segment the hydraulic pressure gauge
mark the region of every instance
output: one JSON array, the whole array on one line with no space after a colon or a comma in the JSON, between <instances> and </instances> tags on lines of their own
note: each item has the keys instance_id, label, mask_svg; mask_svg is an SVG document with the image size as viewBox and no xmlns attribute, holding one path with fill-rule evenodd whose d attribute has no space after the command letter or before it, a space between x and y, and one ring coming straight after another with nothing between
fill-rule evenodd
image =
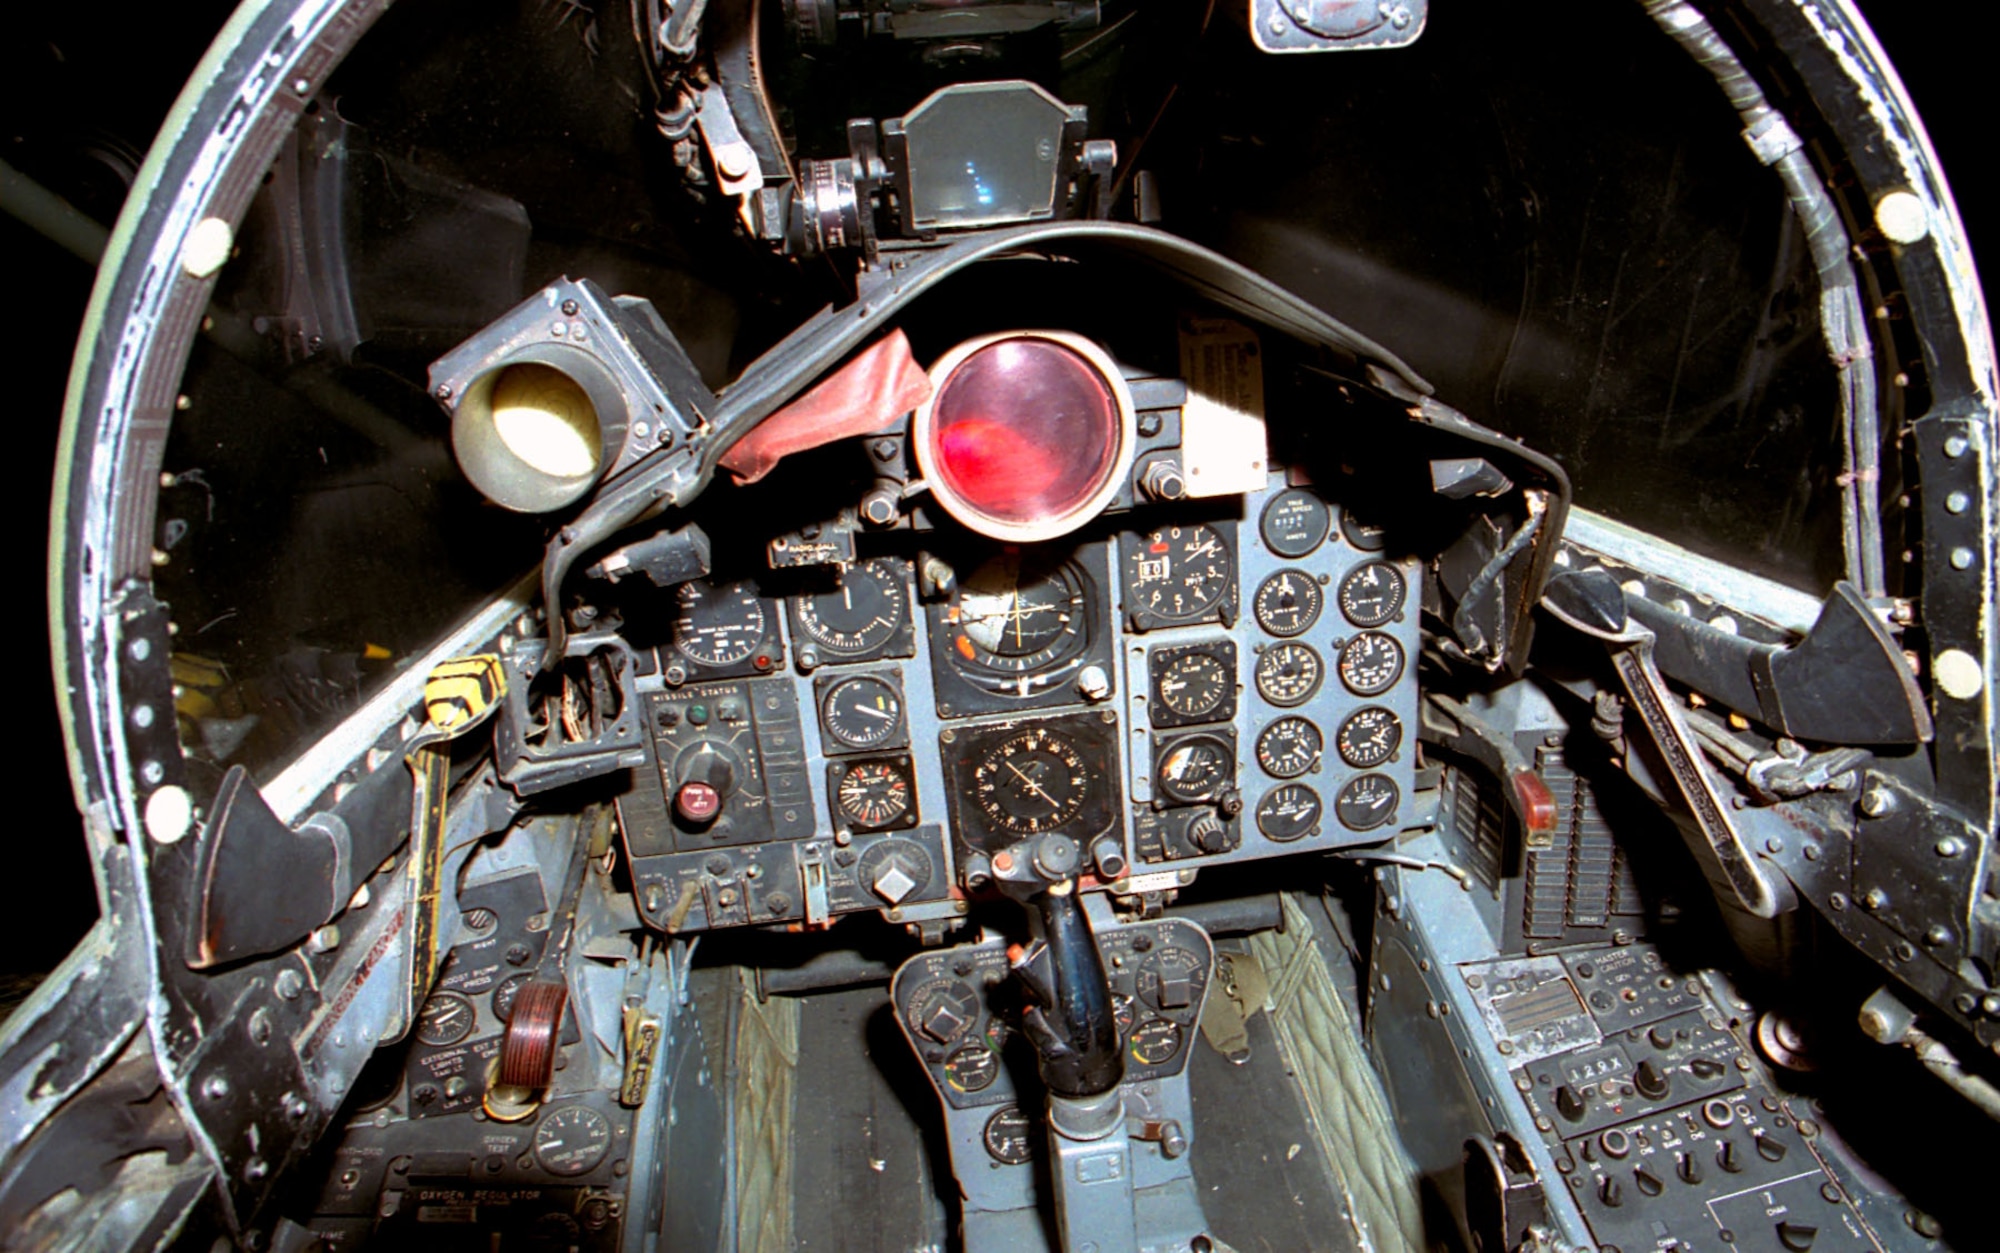
<instances>
[{"instance_id":1,"label":"hydraulic pressure gauge","mask_svg":"<svg viewBox=\"0 0 2000 1253\"><path fill-rule=\"evenodd\" d=\"M996 1052L983 1043L976 1042L960 1048L951 1054L944 1063L944 1071L947 1082L960 1092L971 1093L982 1091L993 1083L999 1072L999 1058Z\"/></svg>"},{"instance_id":2,"label":"hydraulic pressure gauge","mask_svg":"<svg viewBox=\"0 0 2000 1253\"><path fill-rule=\"evenodd\" d=\"M1228 541L1216 528L1203 524L1165 526L1141 536L1128 536L1124 542L1126 611L1137 627L1194 621L1233 601L1235 582L1234 564Z\"/></svg>"},{"instance_id":3,"label":"hydraulic pressure gauge","mask_svg":"<svg viewBox=\"0 0 2000 1253\"><path fill-rule=\"evenodd\" d=\"M569 1105L545 1114L536 1128L533 1140L533 1157L543 1170L556 1176L572 1176L584 1174L595 1168L608 1153L612 1137L610 1121L599 1111L584 1105Z\"/></svg>"},{"instance_id":4,"label":"hydraulic pressure gauge","mask_svg":"<svg viewBox=\"0 0 2000 1253\"><path fill-rule=\"evenodd\" d=\"M1258 692L1268 704L1281 707L1293 707L1304 703L1317 692L1324 677L1324 665L1319 653L1309 645L1299 642L1284 642L1266 648L1258 657L1255 669L1255 681Z\"/></svg>"},{"instance_id":5,"label":"hydraulic pressure gauge","mask_svg":"<svg viewBox=\"0 0 2000 1253\"><path fill-rule=\"evenodd\" d=\"M1400 744L1402 728L1399 718L1390 710L1377 706L1369 706L1356 711L1343 722L1336 733L1336 748L1343 761L1356 768L1367 769L1382 765L1394 756Z\"/></svg>"},{"instance_id":6,"label":"hydraulic pressure gauge","mask_svg":"<svg viewBox=\"0 0 2000 1253\"><path fill-rule=\"evenodd\" d=\"M1320 615L1323 599L1321 589L1313 576L1301 570L1288 569L1272 574L1259 586L1252 603L1257 623L1268 633L1282 637L1296 636L1310 628Z\"/></svg>"},{"instance_id":7,"label":"hydraulic pressure gauge","mask_svg":"<svg viewBox=\"0 0 2000 1253\"><path fill-rule=\"evenodd\" d=\"M1342 648L1338 662L1338 670L1343 683L1356 695L1373 696L1384 692L1393 686L1401 676L1404 665L1404 655L1401 645L1392 637L1378 632L1368 631L1356 635Z\"/></svg>"},{"instance_id":8,"label":"hydraulic pressure gauge","mask_svg":"<svg viewBox=\"0 0 2000 1253\"><path fill-rule=\"evenodd\" d=\"M1315 724L1303 717L1285 717L1273 722L1260 733L1255 748L1258 765L1268 774L1277 778L1292 778L1307 772L1318 764L1323 748L1322 734Z\"/></svg>"},{"instance_id":9,"label":"hydraulic pressure gauge","mask_svg":"<svg viewBox=\"0 0 2000 1253\"><path fill-rule=\"evenodd\" d=\"M844 661L873 656L892 643L909 626L910 602L905 565L898 561L878 558L856 562L841 570L839 586L831 591L795 599L792 603L794 621L800 635L812 642L825 659Z\"/></svg>"},{"instance_id":10,"label":"hydraulic pressure gauge","mask_svg":"<svg viewBox=\"0 0 2000 1253\"><path fill-rule=\"evenodd\" d=\"M1314 551L1326 538L1331 528L1331 514L1327 505L1313 493L1293 487L1280 492L1270 499L1261 516L1260 529L1266 548L1285 559L1297 559Z\"/></svg>"},{"instance_id":11,"label":"hydraulic pressure gauge","mask_svg":"<svg viewBox=\"0 0 2000 1253\"><path fill-rule=\"evenodd\" d=\"M1260 801L1255 812L1256 826L1266 838L1282 843L1291 842L1319 831L1324 805L1315 789L1303 783L1286 783L1273 788Z\"/></svg>"},{"instance_id":12,"label":"hydraulic pressure gauge","mask_svg":"<svg viewBox=\"0 0 2000 1253\"><path fill-rule=\"evenodd\" d=\"M1379 627L1395 619L1401 613L1406 595L1406 582L1401 572L1387 561L1372 561L1355 568L1341 582L1338 593L1338 602L1345 617L1356 626L1366 628Z\"/></svg>"},{"instance_id":13,"label":"hydraulic pressure gauge","mask_svg":"<svg viewBox=\"0 0 2000 1253\"><path fill-rule=\"evenodd\" d=\"M1350 780L1337 794L1334 811L1342 824L1355 831L1367 831L1387 823L1394 817L1399 798L1399 789L1393 780L1383 774L1365 774Z\"/></svg>"},{"instance_id":14,"label":"hydraulic pressure gauge","mask_svg":"<svg viewBox=\"0 0 2000 1253\"><path fill-rule=\"evenodd\" d=\"M827 689L821 704L821 720L832 750L850 749L861 750L880 748L899 741L903 723L902 700L894 685L885 679L872 675L860 675L839 681Z\"/></svg>"}]
</instances>

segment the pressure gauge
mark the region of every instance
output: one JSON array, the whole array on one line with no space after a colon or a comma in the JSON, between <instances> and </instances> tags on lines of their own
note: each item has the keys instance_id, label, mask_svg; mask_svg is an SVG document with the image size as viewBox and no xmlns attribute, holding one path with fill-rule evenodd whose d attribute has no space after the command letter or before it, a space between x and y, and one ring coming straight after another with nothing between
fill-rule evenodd
<instances>
[{"instance_id":1,"label":"pressure gauge","mask_svg":"<svg viewBox=\"0 0 2000 1253\"><path fill-rule=\"evenodd\" d=\"M1393 638L1383 633L1370 631L1357 634L1343 648L1338 659L1338 670L1343 683L1356 695L1365 696L1379 695L1393 686L1401 676L1404 665L1404 655L1401 645Z\"/></svg>"},{"instance_id":2,"label":"pressure gauge","mask_svg":"<svg viewBox=\"0 0 2000 1253\"><path fill-rule=\"evenodd\" d=\"M612 1136L610 1122L602 1113L585 1105L568 1105L545 1114L536 1128L533 1140L533 1153L536 1161L547 1173L559 1176L581 1175L595 1168L608 1153Z\"/></svg>"},{"instance_id":3,"label":"pressure gauge","mask_svg":"<svg viewBox=\"0 0 2000 1253\"><path fill-rule=\"evenodd\" d=\"M455 993L442 992L433 996L421 1009L417 1030L418 1040L427 1046L440 1047L455 1044L470 1034L477 1022L476 1010L468 999Z\"/></svg>"},{"instance_id":4,"label":"pressure gauge","mask_svg":"<svg viewBox=\"0 0 2000 1253\"><path fill-rule=\"evenodd\" d=\"M1319 795L1312 787L1302 783L1286 783L1273 788L1260 801L1255 812L1256 825L1262 834L1275 842L1287 843L1315 833L1319 830L1323 813L1323 804Z\"/></svg>"},{"instance_id":5,"label":"pressure gauge","mask_svg":"<svg viewBox=\"0 0 2000 1253\"><path fill-rule=\"evenodd\" d=\"M1308 644L1287 641L1266 648L1258 657L1255 669L1255 681L1258 692L1269 705L1291 707L1305 703L1317 692L1324 677L1324 665L1319 653Z\"/></svg>"},{"instance_id":6,"label":"pressure gauge","mask_svg":"<svg viewBox=\"0 0 2000 1253\"><path fill-rule=\"evenodd\" d=\"M1362 769L1369 769L1383 764L1395 755L1402 737L1402 725L1394 712L1378 706L1369 706L1356 711L1343 722L1336 733L1335 742L1338 753L1348 765Z\"/></svg>"},{"instance_id":7,"label":"pressure gauge","mask_svg":"<svg viewBox=\"0 0 2000 1253\"><path fill-rule=\"evenodd\" d=\"M1265 773L1277 778L1291 778L1306 773L1318 764L1324 746L1320 728L1303 717L1285 717L1271 723L1258 737L1255 748L1258 763Z\"/></svg>"}]
</instances>

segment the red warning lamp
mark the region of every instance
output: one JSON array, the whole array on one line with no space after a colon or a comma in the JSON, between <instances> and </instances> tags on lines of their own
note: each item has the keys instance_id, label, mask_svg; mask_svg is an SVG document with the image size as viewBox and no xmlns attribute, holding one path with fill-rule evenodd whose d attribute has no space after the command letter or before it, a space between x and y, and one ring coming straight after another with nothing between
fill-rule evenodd
<instances>
[{"instance_id":1,"label":"red warning lamp","mask_svg":"<svg viewBox=\"0 0 2000 1253\"><path fill-rule=\"evenodd\" d=\"M974 338L951 349L931 368L932 396L916 413L917 458L932 492L947 512L971 529L992 538L1014 542L1042 540L1065 534L1097 515L1110 502L1129 473L1136 434L1131 396L1110 356L1081 336L1055 331L1020 331Z\"/></svg>"}]
</instances>

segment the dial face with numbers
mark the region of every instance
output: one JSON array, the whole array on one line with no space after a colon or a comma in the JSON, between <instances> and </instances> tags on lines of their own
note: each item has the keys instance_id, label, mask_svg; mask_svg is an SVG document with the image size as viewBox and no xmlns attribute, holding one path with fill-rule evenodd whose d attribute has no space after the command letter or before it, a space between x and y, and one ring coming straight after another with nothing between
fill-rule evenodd
<instances>
[{"instance_id":1,"label":"dial face with numbers","mask_svg":"<svg viewBox=\"0 0 2000 1253\"><path fill-rule=\"evenodd\" d=\"M1034 1154L1035 1127L1028 1114L1017 1105L1010 1105L1001 1108L990 1117L982 1132L982 1141L989 1155L996 1161L1006 1165L1020 1165L1030 1161Z\"/></svg>"},{"instance_id":2,"label":"dial face with numbers","mask_svg":"<svg viewBox=\"0 0 2000 1253\"><path fill-rule=\"evenodd\" d=\"M1356 626L1367 628L1382 626L1400 616L1406 598L1407 586L1401 571L1387 561L1371 561L1356 568L1343 579L1338 590L1338 602L1344 616Z\"/></svg>"},{"instance_id":3,"label":"dial face with numbers","mask_svg":"<svg viewBox=\"0 0 2000 1253\"><path fill-rule=\"evenodd\" d=\"M1227 541L1215 528L1201 524L1161 527L1128 544L1125 575L1128 609L1142 609L1156 617L1183 622L1206 614L1223 601L1234 581L1234 565Z\"/></svg>"},{"instance_id":4,"label":"dial face with numbers","mask_svg":"<svg viewBox=\"0 0 2000 1253\"><path fill-rule=\"evenodd\" d=\"M1222 706L1230 693L1233 679L1223 661L1213 653L1200 651L1180 653L1164 666L1154 683L1154 696L1167 709L1184 721L1203 721Z\"/></svg>"},{"instance_id":5,"label":"dial face with numbers","mask_svg":"<svg viewBox=\"0 0 2000 1253\"><path fill-rule=\"evenodd\" d=\"M1309 645L1298 642L1285 642L1266 648L1258 657L1255 672L1256 689L1267 703L1281 707L1292 707L1306 702L1317 692L1324 677L1324 664L1318 652Z\"/></svg>"},{"instance_id":6,"label":"dial face with numbers","mask_svg":"<svg viewBox=\"0 0 2000 1253\"><path fill-rule=\"evenodd\" d=\"M1282 637L1296 636L1310 628L1318 618L1323 604L1323 593L1313 576L1301 570L1289 569L1275 572L1259 586L1253 601L1253 611L1259 625L1268 633Z\"/></svg>"},{"instance_id":7,"label":"dial face with numbers","mask_svg":"<svg viewBox=\"0 0 2000 1253\"><path fill-rule=\"evenodd\" d=\"M581 1105L570 1105L546 1114L536 1127L533 1142L534 1158L544 1171L559 1176L572 1176L587 1173L598 1165L608 1153L612 1136L609 1120L597 1110Z\"/></svg>"},{"instance_id":8,"label":"dial face with numbers","mask_svg":"<svg viewBox=\"0 0 2000 1253\"><path fill-rule=\"evenodd\" d=\"M679 608L673 629L674 648L696 663L715 668L735 665L749 658L766 636L767 622L764 605L751 584L739 582L718 587L698 580L681 584L677 594Z\"/></svg>"},{"instance_id":9,"label":"dial face with numbers","mask_svg":"<svg viewBox=\"0 0 2000 1253\"><path fill-rule=\"evenodd\" d=\"M1275 554L1288 559L1297 559L1310 553L1324 541L1330 531L1332 519L1329 508L1317 495L1303 489L1291 488L1280 492L1270 499L1261 516L1260 529L1266 547Z\"/></svg>"},{"instance_id":10,"label":"dial face with numbers","mask_svg":"<svg viewBox=\"0 0 2000 1253\"><path fill-rule=\"evenodd\" d=\"M1278 778L1292 778L1305 773L1318 764L1323 748L1322 736L1318 727L1309 720L1299 717L1285 717L1273 722L1260 733L1255 748L1258 764L1266 773Z\"/></svg>"},{"instance_id":11,"label":"dial face with numbers","mask_svg":"<svg viewBox=\"0 0 2000 1253\"><path fill-rule=\"evenodd\" d=\"M914 789L906 768L899 762L885 759L852 763L840 779L835 791L836 806L841 817L857 829L876 830L895 824L908 813L913 802Z\"/></svg>"},{"instance_id":12,"label":"dial face with numbers","mask_svg":"<svg viewBox=\"0 0 2000 1253\"><path fill-rule=\"evenodd\" d=\"M1342 648L1338 662L1338 670L1342 681L1355 695L1372 696L1385 692L1394 685L1401 676L1404 665L1404 654L1401 646L1394 638L1378 632L1368 631L1357 634Z\"/></svg>"},{"instance_id":13,"label":"dial face with numbers","mask_svg":"<svg viewBox=\"0 0 2000 1253\"><path fill-rule=\"evenodd\" d=\"M1342 824L1355 831L1368 831L1389 822L1394 816L1400 798L1398 786L1388 776L1380 774L1365 774L1350 780L1336 796L1335 812Z\"/></svg>"},{"instance_id":14,"label":"dial face with numbers","mask_svg":"<svg viewBox=\"0 0 2000 1253\"><path fill-rule=\"evenodd\" d=\"M994 829L1016 836L1028 836L1058 828L1076 816L1088 798L1091 771L1082 751L1064 735L1037 727L1009 737L990 749L977 765L973 777L973 801Z\"/></svg>"},{"instance_id":15,"label":"dial face with numbers","mask_svg":"<svg viewBox=\"0 0 2000 1253\"><path fill-rule=\"evenodd\" d=\"M1046 566L1023 560L1020 554L1008 553L985 563L964 580L951 622L951 647L959 660L1005 675L1027 675L1066 659L1084 646L1086 586L1080 574L1066 565Z\"/></svg>"},{"instance_id":16,"label":"dial face with numbers","mask_svg":"<svg viewBox=\"0 0 2000 1253\"><path fill-rule=\"evenodd\" d=\"M1286 783L1273 788L1260 801L1255 812L1256 825L1262 834L1276 842L1290 842L1314 833L1319 829L1323 812L1323 804L1319 795L1314 789L1304 783Z\"/></svg>"},{"instance_id":17,"label":"dial face with numbers","mask_svg":"<svg viewBox=\"0 0 2000 1253\"><path fill-rule=\"evenodd\" d=\"M1377 706L1369 706L1356 711L1343 722L1336 733L1336 750L1348 765L1363 769L1379 766L1391 759L1399 747L1403 731L1399 718L1390 710Z\"/></svg>"},{"instance_id":18,"label":"dial face with numbers","mask_svg":"<svg viewBox=\"0 0 2000 1253\"><path fill-rule=\"evenodd\" d=\"M867 750L888 744L902 727L903 715L900 695L891 683L873 675L861 675L841 681L828 690L822 704L822 723L835 748Z\"/></svg>"},{"instance_id":19,"label":"dial face with numbers","mask_svg":"<svg viewBox=\"0 0 2000 1253\"><path fill-rule=\"evenodd\" d=\"M909 618L910 601L902 566L880 558L855 562L841 571L839 585L835 590L794 600L794 612L799 631L826 653L840 658L865 656L886 645Z\"/></svg>"},{"instance_id":20,"label":"dial face with numbers","mask_svg":"<svg viewBox=\"0 0 2000 1253\"><path fill-rule=\"evenodd\" d=\"M463 996L448 992L440 992L427 1001L420 1012L417 1034L421 1043L435 1047L447 1046L458 1042L470 1034L477 1022L477 1015L472 1003Z\"/></svg>"}]
</instances>

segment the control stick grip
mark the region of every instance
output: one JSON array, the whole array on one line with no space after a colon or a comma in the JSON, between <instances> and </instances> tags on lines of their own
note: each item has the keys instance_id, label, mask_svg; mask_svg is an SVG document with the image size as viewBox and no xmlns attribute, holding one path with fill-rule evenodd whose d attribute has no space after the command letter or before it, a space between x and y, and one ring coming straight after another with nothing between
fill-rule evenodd
<instances>
[{"instance_id":1,"label":"control stick grip","mask_svg":"<svg viewBox=\"0 0 2000 1253\"><path fill-rule=\"evenodd\" d=\"M1042 1005L1030 1008L1024 1017L1027 1032L1038 1052L1043 1080L1052 1094L1065 1097L1092 1097L1111 1090L1122 1082L1124 1066L1108 982L1097 945L1072 882L1035 895L1033 899L1042 919L1048 964L1047 979L1024 974L1024 981Z\"/></svg>"}]
</instances>

